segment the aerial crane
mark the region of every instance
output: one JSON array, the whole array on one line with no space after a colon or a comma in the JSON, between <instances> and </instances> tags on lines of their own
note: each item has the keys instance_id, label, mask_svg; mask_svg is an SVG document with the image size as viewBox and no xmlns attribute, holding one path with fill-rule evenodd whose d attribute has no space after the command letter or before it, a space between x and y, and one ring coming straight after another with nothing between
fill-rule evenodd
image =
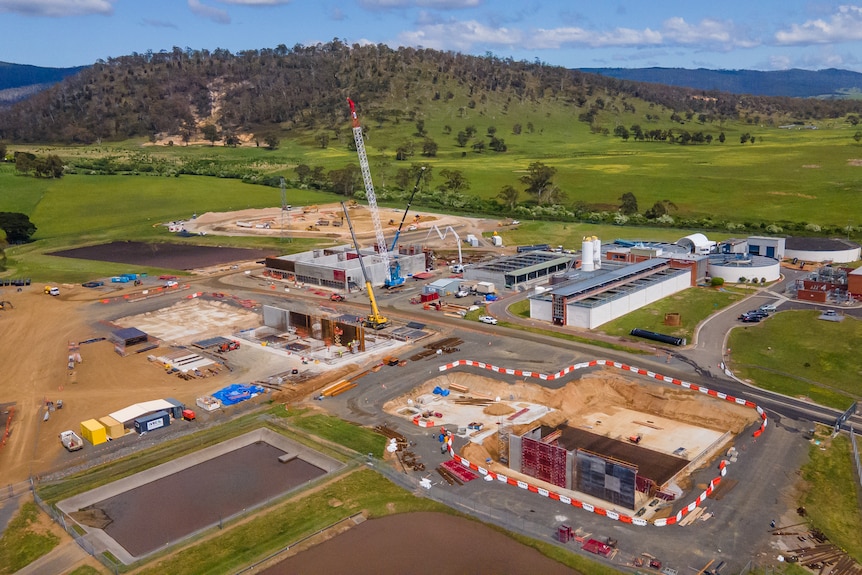
<instances>
[{"instance_id":1,"label":"aerial crane","mask_svg":"<svg viewBox=\"0 0 862 575\"><path fill-rule=\"evenodd\" d=\"M371 314L367 316L364 322L364 326L377 330L383 329L389 325L389 320L381 315L373 292L372 286L366 271L361 253L347 208L344 202L341 203L359 261L361 270L365 283L365 287L370 301L371 309Z\"/></svg>"},{"instance_id":2,"label":"aerial crane","mask_svg":"<svg viewBox=\"0 0 862 575\"><path fill-rule=\"evenodd\" d=\"M371 175L363 138L362 129L356 112L355 103L348 97L353 125L353 133L365 187L367 200L376 238L376 247L378 254L385 263L385 269L390 270L389 252L385 239L380 219L378 206Z\"/></svg>"},{"instance_id":3,"label":"aerial crane","mask_svg":"<svg viewBox=\"0 0 862 575\"><path fill-rule=\"evenodd\" d=\"M410 196L405 210L394 237L389 252L395 252L397 244L403 225L415 196L418 190L426 168L423 165L417 176L416 183ZM395 259L389 267L389 276L385 282L386 288L392 288L403 284L405 279L401 274L400 266L397 261L397 255Z\"/></svg>"}]
</instances>

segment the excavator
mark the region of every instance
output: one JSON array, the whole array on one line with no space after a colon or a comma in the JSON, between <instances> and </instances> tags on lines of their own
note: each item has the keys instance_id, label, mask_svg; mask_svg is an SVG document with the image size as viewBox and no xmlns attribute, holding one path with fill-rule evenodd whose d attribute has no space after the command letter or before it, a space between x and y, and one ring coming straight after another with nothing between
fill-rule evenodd
<instances>
[{"instance_id":1,"label":"excavator","mask_svg":"<svg viewBox=\"0 0 862 575\"><path fill-rule=\"evenodd\" d=\"M365 318L364 325L375 330L383 329L389 325L389 320L381 315L373 292L372 286L367 273L352 223L349 216L347 207L344 201L341 203L357 255L365 284L366 291L370 300L371 310L371 314Z\"/></svg>"}]
</instances>

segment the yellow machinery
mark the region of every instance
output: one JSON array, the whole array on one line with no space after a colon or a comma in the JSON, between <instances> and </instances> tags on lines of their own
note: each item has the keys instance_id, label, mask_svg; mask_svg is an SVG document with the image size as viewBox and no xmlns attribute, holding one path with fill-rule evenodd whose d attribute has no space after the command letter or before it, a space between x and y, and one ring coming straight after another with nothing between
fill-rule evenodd
<instances>
[{"instance_id":1,"label":"yellow machinery","mask_svg":"<svg viewBox=\"0 0 862 575\"><path fill-rule=\"evenodd\" d=\"M362 256L348 212L345 202L341 202L345 216L357 254L365 283L366 290L371 304L371 314L365 319L364 326L377 330L385 328L389 325L389 320L381 315L376 302L371 283L368 277L364 264Z\"/></svg>"}]
</instances>

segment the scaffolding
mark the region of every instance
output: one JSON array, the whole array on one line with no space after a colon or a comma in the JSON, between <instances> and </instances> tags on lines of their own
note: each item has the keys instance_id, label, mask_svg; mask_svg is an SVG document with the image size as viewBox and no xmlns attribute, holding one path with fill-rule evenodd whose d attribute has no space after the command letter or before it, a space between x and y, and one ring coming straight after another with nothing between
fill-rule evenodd
<instances>
[{"instance_id":1,"label":"scaffolding","mask_svg":"<svg viewBox=\"0 0 862 575\"><path fill-rule=\"evenodd\" d=\"M509 438L512 431L512 423L504 420L498 426L498 454L499 461L503 464L508 464L509 460Z\"/></svg>"}]
</instances>

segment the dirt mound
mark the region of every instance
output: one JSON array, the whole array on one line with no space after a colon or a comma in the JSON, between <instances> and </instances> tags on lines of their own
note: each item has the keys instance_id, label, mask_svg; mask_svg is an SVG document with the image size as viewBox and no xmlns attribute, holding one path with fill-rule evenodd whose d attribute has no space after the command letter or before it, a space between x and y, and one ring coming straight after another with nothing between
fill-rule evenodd
<instances>
[{"instance_id":1,"label":"dirt mound","mask_svg":"<svg viewBox=\"0 0 862 575\"><path fill-rule=\"evenodd\" d=\"M541 423L552 426L567 422L571 426L592 427L598 414L611 415L621 409L627 409L716 430L738 433L747 425L756 419L756 413L751 409L694 392L661 384L651 383L628 377L609 368L570 381L562 388L552 390L527 380L518 381L516 385L487 376L455 371L446 373L432 379L384 405L384 410L391 413L406 405L408 400L430 393L437 386L451 391L450 399L471 398L488 399L496 402L485 408L485 414L504 415L514 412L511 402L528 402L542 404L555 410L541 419Z\"/></svg>"},{"instance_id":2,"label":"dirt mound","mask_svg":"<svg viewBox=\"0 0 862 575\"><path fill-rule=\"evenodd\" d=\"M89 507L84 509L70 513L69 515L78 522L87 526L99 529L104 529L114 521L101 509L93 507Z\"/></svg>"},{"instance_id":3,"label":"dirt mound","mask_svg":"<svg viewBox=\"0 0 862 575\"><path fill-rule=\"evenodd\" d=\"M488 415L494 416L498 416L507 415L515 412L515 409L507 404L501 403L494 403L484 408L483 412Z\"/></svg>"}]
</instances>

